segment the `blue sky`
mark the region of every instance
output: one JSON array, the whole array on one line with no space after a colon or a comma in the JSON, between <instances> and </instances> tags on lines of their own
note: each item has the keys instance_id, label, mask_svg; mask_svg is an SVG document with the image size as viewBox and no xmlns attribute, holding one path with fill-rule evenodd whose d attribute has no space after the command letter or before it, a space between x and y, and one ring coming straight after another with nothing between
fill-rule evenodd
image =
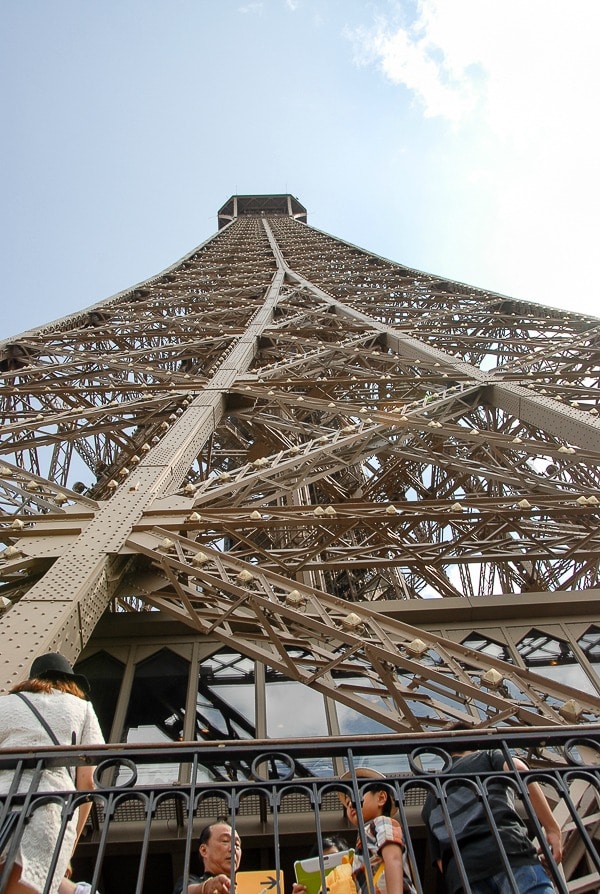
<instances>
[{"instance_id":1,"label":"blue sky","mask_svg":"<svg viewBox=\"0 0 600 894\"><path fill-rule=\"evenodd\" d=\"M1 0L0 27L2 323L1 339L97 302L162 270L215 232L217 208L233 193L292 192L307 206L310 224L409 266L539 303L600 315L598 262L600 187L594 99L600 85L600 60L595 41L600 30L600 4L594 0L372 0Z\"/></svg>"}]
</instances>

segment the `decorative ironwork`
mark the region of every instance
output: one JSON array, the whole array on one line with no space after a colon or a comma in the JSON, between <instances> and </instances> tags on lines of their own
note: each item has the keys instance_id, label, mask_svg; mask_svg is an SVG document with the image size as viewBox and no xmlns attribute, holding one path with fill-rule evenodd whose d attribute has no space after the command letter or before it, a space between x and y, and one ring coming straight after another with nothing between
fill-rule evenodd
<instances>
[{"instance_id":1,"label":"decorative ironwork","mask_svg":"<svg viewBox=\"0 0 600 894\"><path fill-rule=\"evenodd\" d=\"M1 893L19 842L30 817L48 801L48 794L38 788L45 766L95 764L98 787L94 792L52 793L61 804L65 823L82 800L91 797L94 806L75 856L76 873L85 873L95 889L106 890L119 870L123 894L142 890L152 876L147 857L159 841L166 842L171 876L186 873L200 828L221 816L244 837L254 816L262 817L259 838L264 855L291 881L293 861L325 832L342 832L351 847L364 832L362 819L354 830L341 815L338 792L358 803L364 779L355 773L360 766L379 766L382 760L396 765L386 778L395 791L412 877L419 894L435 886L431 863L424 844L419 817L427 793L432 790L444 803L446 788L450 752L476 748L500 748L506 756L508 771L467 777L485 804L489 782L500 777L521 797L523 813L547 861L557 892L597 890L600 868L597 827L600 796L600 737L596 728L585 727L578 732L554 728L501 734L496 731L447 733L443 738L433 735L388 736L294 741L243 741L211 743L136 747L46 748L27 755L2 752L0 770L14 773L12 793L0 800L0 827L6 859L0 881ZM527 784L538 781L565 828L563 871L557 870L527 792ZM128 856L122 852L123 824L135 822L139 833L130 874L123 871ZM305 763L315 766L319 760L320 773L307 776L295 769ZM515 772L512 754L526 759L530 770ZM230 768L238 765L251 769L239 781ZM340 773L348 769L349 777L340 781ZM169 773L182 780L174 783Z\"/></svg>"}]
</instances>

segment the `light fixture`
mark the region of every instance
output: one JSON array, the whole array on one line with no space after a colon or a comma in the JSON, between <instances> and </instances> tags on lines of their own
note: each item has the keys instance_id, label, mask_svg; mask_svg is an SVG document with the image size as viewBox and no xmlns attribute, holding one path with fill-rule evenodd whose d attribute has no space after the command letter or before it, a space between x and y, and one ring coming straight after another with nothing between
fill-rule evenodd
<instances>
[{"instance_id":1,"label":"light fixture","mask_svg":"<svg viewBox=\"0 0 600 894\"><path fill-rule=\"evenodd\" d=\"M409 643L405 644L405 648L408 653L413 656L420 658L428 651L429 647L424 641L417 637Z\"/></svg>"},{"instance_id":2,"label":"light fixture","mask_svg":"<svg viewBox=\"0 0 600 894\"><path fill-rule=\"evenodd\" d=\"M343 627L348 630L356 630L363 625L363 621L359 615L353 612L341 618L340 622Z\"/></svg>"},{"instance_id":3,"label":"light fixture","mask_svg":"<svg viewBox=\"0 0 600 894\"><path fill-rule=\"evenodd\" d=\"M22 554L21 551L17 547L10 545L4 551L0 553L0 558L14 558Z\"/></svg>"},{"instance_id":4,"label":"light fixture","mask_svg":"<svg viewBox=\"0 0 600 894\"><path fill-rule=\"evenodd\" d=\"M285 603L293 607L301 607L307 603L308 599L306 595L299 592L299 591L295 589L286 594Z\"/></svg>"},{"instance_id":5,"label":"light fixture","mask_svg":"<svg viewBox=\"0 0 600 894\"><path fill-rule=\"evenodd\" d=\"M502 685L504 678L502 674L496 669L492 667L487 670L481 677L481 682L485 684L487 688L498 689Z\"/></svg>"},{"instance_id":6,"label":"light fixture","mask_svg":"<svg viewBox=\"0 0 600 894\"><path fill-rule=\"evenodd\" d=\"M191 564L194 566L201 566L206 563L210 561L210 557L203 552L200 551L194 555L191 559Z\"/></svg>"},{"instance_id":7,"label":"light fixture","mask_svg":"<svg viewBox=\"0 0 600 894\"><path fill-rule=\"evenodd\" d=\"M559 714L566 720L571 723L577 723L583 712L582 706L574 699L568 699L559 709Z\"/></svg>"}]
</instances>

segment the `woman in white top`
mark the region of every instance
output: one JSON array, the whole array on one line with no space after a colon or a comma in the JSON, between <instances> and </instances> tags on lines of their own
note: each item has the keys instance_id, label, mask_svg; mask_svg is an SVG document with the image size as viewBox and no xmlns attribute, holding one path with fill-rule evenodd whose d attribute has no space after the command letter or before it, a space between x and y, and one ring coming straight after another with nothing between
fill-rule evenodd
<instances>
[{"instance_id":1,"label":"woman in white top","mask_svg":"<svg viewBox=\"0 0 600 894\"><path fill-rule=\"evenodd\" d=\"M37 657L32 666L29 679L15 686L8 695L0 697L0 749L8 751L54 744L52 734L60 745L94 745L104 741L94 709L88 700L89 684L86 678L75 673L67 660L56 652ZM42 893L48 877L52 859L60 832L62 805L56 802L43 804L36 809L25 827L13 867L5 890L6 894L32 894L32 890ZM87 802L76 810L65 831L50 890L51 894L81 894L90 888L87 884L76 885L65 878L68 864L79 835L85 824L91 807ZM94 766L77 766L73 779L72 769L63 766L44 768L39 784L39 791L89 790L94 788L93 779ZM13 776L13 771L0 771L0 796L8 793ZM33 770L23 771L18 792L27 792L32 779ZM0 858L0 878L6 852Z\"/></svg>"}]
</instances>

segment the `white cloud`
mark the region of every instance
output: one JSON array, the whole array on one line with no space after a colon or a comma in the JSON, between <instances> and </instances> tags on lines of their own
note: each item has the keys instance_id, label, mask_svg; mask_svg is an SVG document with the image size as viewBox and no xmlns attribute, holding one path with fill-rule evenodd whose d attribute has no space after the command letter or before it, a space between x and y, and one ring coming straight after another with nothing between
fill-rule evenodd
<instances>
[{"instance_id":1,"label":"white cloud","mask_svg":"<svg viewBox=\"0 0 600 894\"><path fill-rule=\"evenodd\" d=\"M355 29L351 34L359 63L374 62L392 83L401 84L414 93L426 116L438 116L454 120L482 112L491 128L503 133L507 125L514 131L530 133L541 123L547 125L558 107L571 120L586 107L589 115L589 95L585 90L598 82L600 66L594 41L600 24L600 5L594 0L576 0L567 7L559 0L419 0L415 19L404 27L382 19L372 28Z\"/></svg>"},{"instance_id":2,"label":"white cloud","mask_svg":"<svg viewBox=\"0 0 600 894\"><path fill-rule=\"evenodd\" d=\"M427 117L440 116L455 120L461 120L475 105L477 94L475 78L465 70L471 64L457 66L451 55L444 52L438 43L432 40L420 17L411 27L390 29L384 22L370 30L359 28L350 34L356 50L356 60L360 65L375 61L382 72L392 83L404 86L415 94Z\"/></svg>"},{"instance_id":3,"label":"white cloud","mask_svg":"<svg viewBox=\"0 0 600 894\"><path fill-rule=\"evenodd\" d=\"M406 20L407 4L403 2L404 22L381 20L372 27L351 32L357 63L375 65L387 80L408 90L425 117L452 123L451 134L463 136L463 164L452 172L467 186L481 191L479 202L487 207L490 224L489 255L499 272L509 256L512 266L530 274L522 280L531 297L546 298L536 290L535 271L559 258L556 300L564 304L570 281L569 262L588 265L592 275L600 234L595 212L600 202L600 177L597 164L595 94L600 81L600 60L595 41L600 28L600 2L592 0L486 0L419 0L411 22Z\"/></svg>"}]
</instances>

